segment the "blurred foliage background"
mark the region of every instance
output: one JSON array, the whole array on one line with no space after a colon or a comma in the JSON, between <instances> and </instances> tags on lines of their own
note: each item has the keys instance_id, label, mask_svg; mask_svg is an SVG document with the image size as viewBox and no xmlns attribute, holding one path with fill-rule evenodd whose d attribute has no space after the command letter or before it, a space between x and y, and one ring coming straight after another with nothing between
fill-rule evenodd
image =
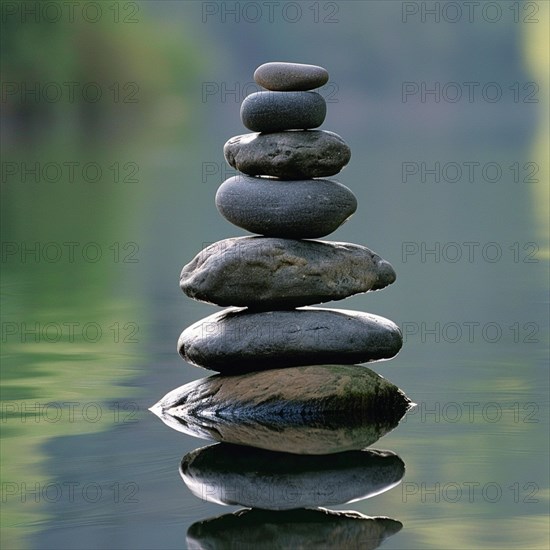
<instances>
[{"instance_id":1,"label":"blurred foliage background","mask_svg":"<svg viewBox=\"0 0 550 550\"><path fill-rule=\"evenodd\" d=\"M117 547L176 547L183 524L172 517L177 509L191 521L216 509L194 503L175 480L174 458L187 446L152 420L144 410L168 390L204 374L182 365L174 351L180 329L217 309L182 298L177 283L178 270L206 243L243 233L218 216L213 201L217 186L233 172L223 164L222 146L229 137L246 132L239 121L239 104L251 88L253 69L269 60L285 60L319 64L328 69L332 79L322 92L330 103L324 128L339 133L352 147L352 161L337 179L352 188L359 200L359 212L335 234L333 239L367 244L395 265L400 280L386 292L350 298L344 305L404 321L538 323L537 346L517 345L509 330L497 346L463 340L453 347L410 340L396 361L376 368L420 403L438 400L533 401L540 405L541 422L520 431L509 424L488 425L428 426L410 422L384 443L403 453L412 480L468 479L497 473L504 480L517 479L517 457L506 448L524 449L521 468L545 485L547 453L547 314L542 295L547 283L549 196L549 79L548 72L549 2L502 2L498 21L477 14L471 22L464 14L457 23L422 15L422 6L435 2L361 1L321 2L273 3L273 18L262 2L146 1L46 2L2 0L1 40L2 264L2 483L34 485L70 480L140 479L141 496L138 508L94 507L7 496L2 505L2 548L107 548L116 534ZM395 538L396 547L466 548L481 543L503 547L544 547L547 535L544 518L549 493L544 490L537 510L508 506L480 506L476 521L467 507L430 506L416 511L400 502L397 492L380 498L388 513L407 517L418 530ZM402 183L403 162L495 162L504 168L499 182ZM497 242L505 252L502 262L423 262L417 257L404 261L402 243ZM436 101L402 100L403 82L450 83L496 83L503 89L502 101ZM70 421L65 409L60 422L44 422L41 405L98 402L105 413L98 422ZM97 342L77 330L73 338L65 329L54 343L42 329L47 326L94 323L103 329ZM112 421L112 403L137 403L139 422L126 425ZM536 265L513 261L512 245L537 244ZM509 165L537 164L536 182L515 181ZM133 338L116 337L115 324L139 328ZM43 250L48 242L64 251L59 259L49 261ZM537 85L536 103L525 103L526 83ZM102 255L94 262L81 253L89 242ZM101 176L89 178L83 168L89 163L100 167ZM67 242L77 243L74 262L69 259ZM39 324L39 335L24 331ZM483 520L493 520L490 536Z\"/></svg>"}]
</instances>

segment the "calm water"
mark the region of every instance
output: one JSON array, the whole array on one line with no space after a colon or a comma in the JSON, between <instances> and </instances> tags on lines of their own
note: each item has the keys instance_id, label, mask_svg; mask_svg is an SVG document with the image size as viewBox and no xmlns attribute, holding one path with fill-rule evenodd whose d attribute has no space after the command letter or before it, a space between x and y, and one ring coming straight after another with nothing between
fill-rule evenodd
<instances>
[{"instance_id":1,"label":"calm water","mask_svg":"<svg viewBox=\"0 0 550 550\"><path fill-rule=\"evenodd\" d=\"M244 233L223 220L214 207L215 190L226 176L221 149L228 137L245 132L238 119L238 101L201 100L201 86L208 81L246 82L255 66L269 58L290 58L289 50L269 34L264 52L249 53L241 64L238 54L273 28L268 25L226 26L219 24L186 34L179 46L196 39L202 68L188 71L186 102L177 103L178 84L155 101L120 106L90 135L87 131L96 115L85 110L76 130L63 122L75 120L72 110L34 126L19 118L3 133L3 163L11 162L17 173L3 177L2 320L2 547L43 549L186 548L188 529L197 522L239 510L195 498L179 476L181 457L210 443L171 430L146 410L170 390L208 374L182 362L175 349L180 330L218 308L187 300L178 287L178 271L207 243ZM402 103L401 81L444 79L463 82L487 71L484 81L534 81L539 73L518 61L504 77L486 68L521 56L523 44L519 28L507 56L487 48L480 59L453 60L470 31L457 31L454 44L433 54L433 64L411 57L411 69L391 78L380 66L375 79L387 86L381 95L349 67L338 47L318 51L324 40L345 45L357 30L352 21L368 16L387 31L385 48L370 46L391 62L412 49L420 57L425 32L434 41L444 27L402 26L401 9L372 2L372 12L354 12L353 3L341 3L341 25L306 27L318 34L313 44L303 44L303 61L325 62L339 89L323 128L338 132L352 147L352 162L338 178L356 193L360 209L331 239L370 246L395 266L399 280L384 291L355 297L334 305L387 316L403 328L405 343L397 358L369 366L400 387L417 405L395 429L372 447L394 451L407 466L402 484L372 498L330 508L392 518L404 526L382 543L386 549L548 548L549 538L548 430L548 240L544 207L548 160L540 124L546 99L542 80L539 103ZM268 514L234 527L244 543L222 545L224 533L210 534L220 547L244 548L271 519ZM189 30L201 12L196 2L163 3L156 17L180 17ZM77 163L77 173L23 178L21 170L38 162L41 170L47 164ZM290 45L300 44L303 26L287 27ZM288 536L303 533L297 525L276 530L288 546ZM96 179L80 169L89 162L101 167L102 175ZM143 81L158 93L164 85L158 74ZM156 71L156 46L145 45ZM141 2L143 22L156 21ZM223 47L223 36L235 39L228 54ZM440 162L439 182L427 171ZM340 523L326 528L336 541ZM475 166L472 182L465 171ZM309 542L320 547L312 532Z\"/></svg>"}]
</instances>

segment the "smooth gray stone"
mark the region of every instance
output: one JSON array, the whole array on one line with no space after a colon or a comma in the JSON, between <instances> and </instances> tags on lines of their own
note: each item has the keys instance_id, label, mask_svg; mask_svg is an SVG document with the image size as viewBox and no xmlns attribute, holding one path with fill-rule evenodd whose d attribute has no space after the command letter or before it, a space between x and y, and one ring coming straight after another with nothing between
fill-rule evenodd
<instances>
[{"instance_id":1,"label":"smooth gray stone","mask_svg":"<svg viewBox=\"0 0 550 550\"><path fill-rule=\"evenodd\" d=\"M413 404L401 390L367 367L354 365L316 365L286 369L259 370L245 374L215 375L188 383L168 393L150 410L171 428L198 438L290 453L314 455L364 449L394 429Z\"/></svg>"},{"instance_id":2,"label":"smooth gray stone","mask_svg":"<svg viewBox=\"0 0 550 550\"><path fill-rule=\"evenodd\" d=\"M249 175L265 175L294 180L305 178L315 178L331 176L337 174L349 161L351 157L351 149L339 135L333 132L318 130L305 130L268 133L260 133L246 134L233 137L227 141L224 147L224 156L229 165L242 172Z\"/></svg>"},{"instance_id":3,"label":"smooth gray stone","mask_svg":"<svg viewBox=\"0 0 550 550\"><path fill-rule=\"evenodd\" d=\"M301 91L293 92L261 91L253 93L247 96L242 103L240 112L243 125L255 132L278 132L283 130L316 128L324 122L326 114L326 102L319 93Z\"/></svg>"},{"instance_id":4,"label":"smooth gray stone","mask_svg":"<svg viewBox=\"0 0 550 550\"><path fill-rule=\"evenodd\" d=\"M390 358L397 354L402 345L402 335L398 326L388 319L370 314L347 310L308 308L286 311L251 312L247 309L229 308L201 320L184 330L178 341L178 351L185 360L194 365L228 374L259 369L268 369L332 363L351 364Z\"/></svg>"},{"instance_id":5,"label":"smooth gray stone","mask_svg":"<svg viewBox=\"0 0 550 550\"><path fill-rule=\"evenodd\" d=\"M272 237L278 237L294 239L323 237L333 232L353 214L357 207L356 197L349 188L335 181L320 179L297 180L291 181L238 175L227 180L221 185L216 194L216 205L219 211L229 222L250 232Z\"/></svg>"},{"instance_id":6,"label":"smooth gray stone","mask_svg":"<svg viewBox=\"0 0 550 550\"><path fill-rule=\"evenodd\" d=\"M256 509L246 509L214 518L208 519L192 524L187 531L187 549L192 550L283 550L312 548L327 550L375 550L389 537L400 531L403 526L401 522L387 517L370 517L354 511L336 511L321 508L287 511L268 511Z\"/></svg>"},{"instance_id":7,"label":"smooth gray stone","mask_svg":"<svg viewBox=\"0 0 550 550\"><path fill-rule=\"evenodd\" d=\"M283 309L343 299L351 295L381 289L394 282L397 276L391 265L368 248L351 243L299 240L252 236L229 238L215 243L207 247L182 269L179 286L190 298L223 306L246 306L258 309Z\"/></svg>"},{"instance_id":8,"label":"smooth gray stone","mask_svg":"<svg viewBox=\"0 0 550 550\"><path fill-rule=\"evenodd\" d=\"M180 474L190 491L202 500L224 505L237 505L268 510L286 510L322 506L333 506L366 499L395 487L402 479L406 469L403 462L394 452L373 450L344 452L330 455L296 455L221 443L194 450L183 457L180 467Z\"/></svg>"},{"instance_id":9,"label":"smooth gray stone","mask_svg":"<svg viewBox=\"0 0 550 550\"><path fill-rule=\"evenodd\" d=\"M254 80L261 86L269 90L276 91L305 91L320 87L327 83L329 76L328 72L323 68L319 66L307 64L282 62L269 62L258 67L254 73Z\"/></svg>"}]
</instances>

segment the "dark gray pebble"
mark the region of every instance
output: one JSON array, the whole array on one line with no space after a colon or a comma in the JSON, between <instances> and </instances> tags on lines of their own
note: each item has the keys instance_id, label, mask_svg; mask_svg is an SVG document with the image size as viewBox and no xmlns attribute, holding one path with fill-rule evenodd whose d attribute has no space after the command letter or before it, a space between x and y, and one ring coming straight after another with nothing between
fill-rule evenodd
<instances>
[{"instance_id":1,"label":"dark gray pebble","mask_svg":"<svg viewBox=\"0 0 550 550\"><path fill-rule=\"evenodd\" d=\"M391 358L398 353L402 345L402 335L398 326L391 321L379 316L355 311L331 309L307 308L285 311L252 312L247 309L230 308L200 320L183 331L178 342L178 351L185 360L194 365L227 374L248 371L332 363L351 364Z\"/></svg>"},{"instance_id":2,"label":"dark gray pebble","mask_svg":"<svg viewBox=\"0 0 550 550\"><path fill-rule=\"evenodd\" d=\"M261 86L269 90L276 91L302 91L309 90L323 86L330 79L327 70L319 66L307 64L282 62L270 62L261 65L256 70L254 74L254 80Z\"/></svg>"},{"instance_id":3,"label":"dark gray pebble","mask_svg":"<svg viewBox=\"0 0 550 550\"><path fill-rule=\"evenodd\" d=\"M241 120L246 127L255 132L275 132L293 129L307 129L319 127L325 121L326 111L326 104L324 98L316 92L286 92L266 91L249 94L244 100L241 106Z\"/></svg>"},{"instance_id":4,"label":"dark gray pebble","mask_svg":"<svg viewBox=\"0 0 550 550\"><path fill-rule=\"evenodd\" d=\"M356 211L357 204L355 196L350 189L337 182L323 179L311 180L281 180L243 176L236 176L225 181L220 187L216 195L216 205L220 213L230 222L253 233L267 236L299 239L324 237L334 231Z\"/></svg>"}]
</instances>

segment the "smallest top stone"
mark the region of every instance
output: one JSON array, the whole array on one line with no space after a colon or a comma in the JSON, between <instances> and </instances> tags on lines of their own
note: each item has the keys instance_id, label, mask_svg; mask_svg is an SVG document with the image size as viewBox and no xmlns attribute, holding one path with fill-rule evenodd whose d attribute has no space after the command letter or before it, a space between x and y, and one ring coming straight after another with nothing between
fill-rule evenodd
<instances>
[{"instance_id":1,"label":"smallest top stone","mask_svg":"<svg viewBox=\"0 0 550 550\"><path fill-rule=\"evenodd\" d=\"M329 80L329 74L324 68L314 65L296 63L276 62L271 62L263 64L257 68L254 74L254 79L256 83L268 90L273 91L306 91L323 86Z\"/></svg>"}]
</instances>

